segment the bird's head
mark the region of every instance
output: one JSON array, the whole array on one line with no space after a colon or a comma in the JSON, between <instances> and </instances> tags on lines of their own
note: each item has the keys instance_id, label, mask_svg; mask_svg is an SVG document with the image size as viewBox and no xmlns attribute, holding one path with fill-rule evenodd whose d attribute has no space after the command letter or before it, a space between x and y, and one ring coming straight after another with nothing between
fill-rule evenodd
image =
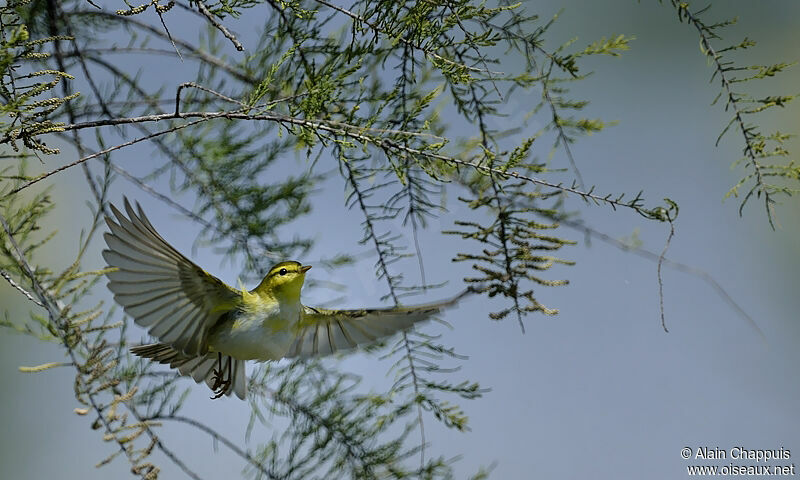
<instances>
[{"instance_id":1,"label":"bird's head","mask_svg":"<svg viewBox=\"0 0 800 480\"><path fill-rule=\"evenodd\" d=\"M305 274L312 266L304 266L295 261L288 261L276 264L272 267L254 292L263 296L270 296L278 299L290 301L299 301L300 296L300 292L304 282Z\"/></svg>"}]
</instances>

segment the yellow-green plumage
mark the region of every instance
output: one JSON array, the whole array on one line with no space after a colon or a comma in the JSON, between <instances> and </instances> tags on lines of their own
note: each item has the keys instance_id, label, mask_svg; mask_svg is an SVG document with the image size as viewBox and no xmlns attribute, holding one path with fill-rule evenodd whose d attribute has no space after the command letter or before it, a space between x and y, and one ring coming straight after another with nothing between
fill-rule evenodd
<instances>
[{"instance_id":1,"label":"yellow-green plumage","mask_svg":"<svg viewBox=\"0 0 800 480\"><path fill-rule=\"evenodd\" d=\"M156 231L139 206L136 212L126 198L125 205L126 215L111 205L116 219L106 218L110 230L104 237L108 246L103 255L108 264L116 269L108 274L109 286L116 300L137 323L158 339L159 343L132 347L132 353L169 365L198 382L214 383L214 370L219 361L231 372L231 387L224 392L244 398L246 394L245 360L276 360L282 358L324 355L371 343L429 318L446 307L454 305L463 294L449 301L426 305L377 309L332 310L302 306L300 294L308 266L292 261L274 265L254 290L234 289L196 265L168 244Z\"/></svg>"}]
</instances>

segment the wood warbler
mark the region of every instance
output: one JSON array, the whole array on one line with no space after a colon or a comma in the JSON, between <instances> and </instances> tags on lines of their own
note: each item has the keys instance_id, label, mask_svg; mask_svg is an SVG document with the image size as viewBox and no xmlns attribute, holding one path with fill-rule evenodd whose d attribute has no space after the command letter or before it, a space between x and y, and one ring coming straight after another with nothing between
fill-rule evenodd
<instances>
[{"instance_id":1,"label":"wood warbler","mask_svg":"<svg viewBox=\"0 0 800 480\"><path fill-rule=\"evenodd\" d=\"M146 328L160 342L132 347L131 353L176 368L183 375L191 376L197 383L205 381L215 394L212 399L233 393L244 400L246 394L245 359L262 361L298 357L321 356L371 343L405 329L453 305L470 290L450 300L431 304L405 307L344 310L333 310L303 306L300 296L306 273L310 268L295 261L282 262L273 266L255 290L235 289L205 271L176 250L159 235L137 203L138 213L125 198L127 216L111 205L116 220L106 217L110 232L104 234L108 249L103 251L103 257L114 270L108 273L109 287L117 301L138 325Z\"/></svg>"}]
</instances>

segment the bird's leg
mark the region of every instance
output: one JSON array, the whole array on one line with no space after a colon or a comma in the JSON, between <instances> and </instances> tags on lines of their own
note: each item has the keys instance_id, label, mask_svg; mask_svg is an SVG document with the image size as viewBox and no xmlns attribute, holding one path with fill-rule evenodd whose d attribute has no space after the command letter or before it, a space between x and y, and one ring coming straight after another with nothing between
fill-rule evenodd
<instances>
[{"instance_id":1,"label":"bird's leg","mask_svg":"<svg viewBox=\"0 0 800 480\"><path fill-rule=\"evenodd\" d=\"M229 359L227 367L227 378L226 380L223 373L222 356L221 352L218 352L218 368L213 371L214 376L211 388L214 394L210 399L217 399L224 395L229 389L232 383L232 358Z\"/></svg>"},{"instance_id":2,"label":"bird's leg","mask_svg":"<svg viewBox=\"0 0 800 480\"><path fill-rule=\"evenodd\" d=\"M217 369L213 370L213 383L210 387L214 392L218 389L222 382L222 357L220 352L218 352L218 362Z\"/></svg>"}]
</instances>

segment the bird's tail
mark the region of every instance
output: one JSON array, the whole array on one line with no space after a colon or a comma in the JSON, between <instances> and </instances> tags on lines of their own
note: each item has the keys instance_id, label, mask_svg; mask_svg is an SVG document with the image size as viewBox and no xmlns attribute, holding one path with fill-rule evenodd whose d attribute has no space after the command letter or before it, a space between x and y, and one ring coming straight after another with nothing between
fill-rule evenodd
<instances>
[{"instance_id":1,"label":"bird's tail","mask_svg":"<svg viewBox=\"0 0 800 480\"><path fill-rule=\"evenodd\" d=\"M209 387L213 388L214 371L217 367L219 359L219 354L213 352L197 356L190 356L176 350L167 344L156 343L131 347L130 351L135 355L155 361L161 364L168 364L172 368L176 368L181 375L191 376L198 383L205 381ZM246 398L246 385L245 364L244 360L238 360L226 355L222 355L222 373L231 372L231 386L224 394L229 396L233 391L241 400Z\"/></svg>"}]
</instances>

